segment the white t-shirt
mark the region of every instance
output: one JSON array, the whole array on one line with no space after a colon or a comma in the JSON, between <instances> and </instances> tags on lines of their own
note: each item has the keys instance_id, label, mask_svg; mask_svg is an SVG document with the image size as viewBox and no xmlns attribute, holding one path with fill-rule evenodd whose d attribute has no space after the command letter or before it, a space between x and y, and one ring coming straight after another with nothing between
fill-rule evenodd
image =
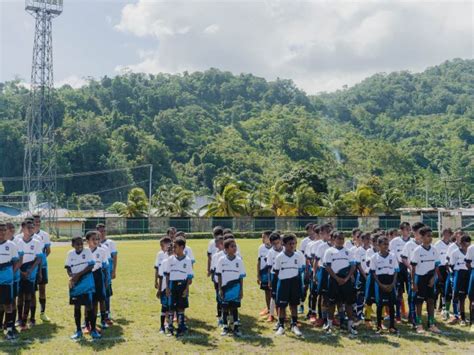
<instances>
[{"instance_id":1,"label":"white t-shirt","mask_svg":"<svg viewBox=\"0 0 474 355\"><path fill-rule=\"evenodd\" d=\"M174 255L167 258L166 269L164 270L164 274L169 275L169 281L180 281L193 278L194 274L191 259L187 256L182 257L184 258L179 259Z\"/></svg>"},{"instance_id":2,"label":"white t-shirt","mask_svg":"<svg viewBox=\"0 0 474 355\"><path fill-rule=\"evenodd\" d=\"M439 266L440 262L439 255L437 249L432 246L431 245L429 249L425 249L422 245L418 245L415 249L412 254L410 260L411 264L416 266L415 274L422 276L427 274L432 271L434 271L436 266Z\"/></svg>"},{"instance_id":3,"label":"white t-shirt","mask_svg":"<svg viewBox=\"0 0 474 355\"><path fill-rule=\"evenodd\" d=\"M0 244L0 264L13 263L19 261L19 255L18 250L16 244L11 241L5 241ZM0 269L0 285L11 285L14 279L13 267L11 268L4 268Z\"/></svg>"},{"instance_id":4,"label":"white t-shirt","mask_svg":"<svg viewBox=\"0 0 474 355\"><path fill-rule=\"evenodd\" d=\"M300 246L299 250L300 250L303 254L305 250L307 245L311 240L312 242L312 239L308 236L304 238L301 243Z\"/></svg>"},{"instance_id":5,"label":"white t-shirt","mask_svg":"<svg viewBox=\"0 0 474 355\"><path fill-rule=\"evenodd\" d=\"M22 259L23 264L28 263L34 261L36 257L37 257L41 258L42 252L42 243L36 239L32 238L31 239L31 240L27 242L22 238L20 239L19 239L17 243L18 249L19 254L23 256L23 261Z\"/></svg>"},{"instance_id":6,"label":"white t-shirt","mask_svg":"<svg viewBox=\"0 0 474 355\"><path fill-rule=\"evenodd\" d=\"M365 259L365 263L364 270L367 274L370 270L370 264L371 258L378 252L372 247L368 249L367 248Z\"/></svg>"},{"instance_id":7,"label":"white t-shirt","mask_svg":"<svg viewBox=\"0 0 474 355\"><path fill-rule=\"evenodd\" d=\"M267 257L266 263L267 267L269 267L272 274L274 273L273 267L274 267L276 257L285 250L283 248L280 250L276 250L272 247L270 251L268 252Z\"/></svg>"},{"instance_id":8,"label":"white t-shirt","mask_svg":"<svg viewBox=\"0 0 474 355\"><path fill-rule=\"evenodd\" d=\"M474 245L471 245L468 249L465 258L466 261L471 263L471 268L474 269L474 263L473 265L474 257ZM473 272L474 272L474 271L470 271Z\"/></svg>"},{"instance_id":9,"label":"white t-shirt","mask_svg":"<svg viewBox=\"0 0 474 355\"><path fill-rule=\"evenodd\" d=\"M240 257L236 256L231 260L228 255L224 255L218 260L216 268L216 275L221 275L222 281L222 286L227 285L230 281L238 280L245 277L246 275L244 264Z\"/></svg>"},{"instance_id":10,"label":"white t-shirt","mask_svg":"<svg viewBox=\"0 0 474 355\"><path fill-rule=\"evenodd\" d=\"M349 250L356 246L353 240L349 240L345 241L344 247Z\"/></svg>"},{"instance_id":11,"label":"white t-shirt","mask_svg":"<svg viewBox=\"0 0 474 355\"><path fill-rule=\"evenodd\" d=\"M359 247L354 250L354 259L356 263L360 264L363 270L367 273L369 269L369 264L367 258L367 251L372 248L366 249L362 246Z\"/></svg>"},{"instance_id":12,"label":"white t-shirt","mask_svg":"<svg viewBox=\"0 0 474 355\"><path fill-rule=\"evenodd\" d=\"M101 241L101 245L105 245L109 250L111 257L112 257L118 253L118 251L116 247L116 243L112 240L111 239L107 239L102 242Z\"/></svg>"},{"instance_id":13,"label":"white t-shirt","mask_svg":"<svg viewBox=\"0 0 474 355\"><path fill-rule=\"evenodd\" d=\"M316 240L311 243L307 245L305 253L306 257L311 259L315 259L316 257L316 252L319 247L323 242L322 240Z\"/></svg>"},{"instance_id":14,"label":"white t-shirt","mask_svg":"<svg viewBox=\"0 0 474 355\"><path fill-rule=\"evenodd\" d=\"M393 275L399 271L399 264L397 259L394 254L390 252L385 256L383 256L379 253L377 253L371 257L370 264L370 271L374 271L376 275Z\"/></svg>"},{"instance_id":15,"label":"white t-shirt","mask_svg":"<svg viewBox=\"0 0 474 355\"><path fill-rule=\"evenodd\" d=\"M459 249L452 253L449 264L452 268L453 271L466 270L468 270L466 262L467 253L467 251L465 255L461 250L462 249Z\"/></svg>"},{"instance_id":16,"label":"white t-shirt","mask_svg":"<svg viewBox=\"0 0 474 355\"><path fill-rule=\"evenodd\" d=\"M70 250L67 255L65 266L70 268L72 274L77 274L85 269L89 266L95 265L94 259L90 249L89 248L85 248L78 254L75 249Z\"/></svg>"},{"instance_id":17,"label":"white t-shirt","mask_svg":"<svg viewBox=\"0 0 474 355\"><path fill-rule=\"evenodd\" d=\"M391 240L389 244L389 249L396 257L398 262L402 264L402 257L401 255L406 244L412 240L412 238L408 237L408 239L404 240L402 236L400 236Z\"/></svg>"},{"instance_id":18,"label":"white t-shirt","mask_svg":"<svg viewBox=\"0 0 474 355\"><path fill-rule=\"evenodd\" d=\"M448 247L446 258L448 263L450 262L450 259L452 255L455 251L459 250L459 248L458 244L454 243L451 243Z\"/></svg>"},{"instance_id":19,"label":"white t-shirt","mask_svg":"<svg viewBox=\"0 0 474 355\"><path fill-rule=\"evenodd\" d=\"M411 262L413 252L420 245L415 242L414 239L413 239L408 242L405 245L401 253L402 260L404 258L405 258L409 261L407 262Z\"/></svg>"},{"instance_id":20,"label":"white t-shirt","mask_svg":"<svg viewBox=\"0 0 474 355\"><path fill-rule=\"evenodd\" d=\"M92 271L95 271L104 267L109 263L107 255L107 251L102 247L98 246L95 250L90 250L94 259L95 263Z\"/></svg>"},{"instance_id":21,"label":"white t-shirt","mask_svg":"<svg viewBox=\"0 0 474 355\"><path fill-rule=\"evenodd\" d=\"M355 265L355 260L352 252L343 246L341 249L336 248L336 247L332 247L327 249L324 255L323 259L323 263L325 267L330 267L336 274L342 270L348 268L352 265Z\"/></svg>"},{"instance_id":22,"label":"white t-shirt","mask_svg":"<svg viewBox=\"0 0 474 355\"><path fill-rule=\"evenodd\" d=\"M280 280L293 278L298 276L304 269L306 264L305 259L303 255L300 251L295 251L291 256L287 256L285 252L281 252L275 259L273 267L274 272L278 272L278 279Z\"/></svg>"},{"instance_id":23,"label":"white t-shirt","mask_svg":"<svg viewBox=\"0 0 474 355\"><path fill-rule=\"evenodd\" d=\"M259 270L264 270L267 266L267 261L266 261L268 253L269 253L272 248L270 244L269 248L266 244L262 243L259 247L258 250L258 254Z\"/></svg>"},{"instance_id":24,"label":"white t-shirt","mask_svg":"<svg viewBox=\"0 0 474 355\"><path fill-rule=\"evenodd\" d=\"M164 271L167 267L168 259L170 258L165 258L162 262L160 267L158 269L158 276L162 278L161 285L161 291L165 291L166 290L166 286L165 271Z\"/></svg>"},{"instance_id":25,"label":"white t-shirt","mask_svg":"<svg viewBox=\"0 0 474 355\"><path fill-rule=\"evenodd\" d=\"M42 230L41 230L33 236L41 240L44 246L45 247L49 247L51 246L51 242L50 237L48 233Z\"/></svg>"},{"instance_id":26,"label":"white t-shirt","mask_svg":"<svg viewBox=\"0 0 474 355\"><path fill-rule=\"evenodd\" d=\"M164 260L169 257L168 253L165 252L161 250L157 253L154 266L155 269L159 269L161 266Z\"/></svg>"},{"instance_id":27,"label":"white t-shirt","mask_svg":"<svg viewBox=\"0 0 474 355\"><path fill-rule=\"evenodd\" d=\"M450 243L446 244L443 240L438 240L434 245L438 252L440 257L440 265L444 266L447 265L447 254Z\"/></svg>"},{"instance_id":28,"label":"white t-shirt","mask_svg":"<svg viewBox=\"0 0 474 355\"><path fill-rule=\"evenodd\" d=\"M214 273L213 277L213 281L217 283L218 281L217 276L215 273L217 265L217 263L221 257L225 256L224 250L222 250L217 252L212 256L210 270Z\"/></svg>"},{"instance_id":29,"label":"white t-shirt","mask_svg":"<svg viewBox=\"0 0 474 355\"><path fill-rule=\"evenodd\" d=\"M195 263L195 259L191 248L187 246L185 246L184 253L187 257L189 257L193 264Z\"/></svg>"},{"instance_id":30,"label":"white t-shirt","mask_svg":"<svg viewBox=\"0 0 474 355\"><path fill-rule=\"evenodd\" d=\"M316 250L316 252L315 256L317 260L323 260L325 253L328 249L332 247L329 243L330 242L324 242L320 243Z\"/></svg>"},{"instance_id":31,"label":"white t-shirt","mask_svg":"<svg viewBox=\"0 0 474 355\"><path fill-rule=\"evenodd\" d=\"M209 241L207 250L207 254L212 256L213 255L217 252L219 251L215 244L215 239L213 239Z\"/></svg>"}]
</instances>

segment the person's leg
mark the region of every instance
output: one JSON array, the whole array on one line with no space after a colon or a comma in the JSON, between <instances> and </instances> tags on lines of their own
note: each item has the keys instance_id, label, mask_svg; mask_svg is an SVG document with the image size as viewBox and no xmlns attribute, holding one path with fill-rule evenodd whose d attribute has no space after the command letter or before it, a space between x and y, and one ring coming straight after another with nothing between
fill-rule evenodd
<instances>
[{"instance_id":1,"label":"person's leg","mask_svg":"<svg viewBox=\"0 0 474 355\"><path fill-rule=\"evenodd\" d=\"M75 304L74 307L74 316L76 328L76 332L81 332L81 305L79 304Z\"/></svg>"},{"instance_id":2,"label":"person's leg","mask_svg":"<svg viewBox=\"0 0 474 355\"><path fill-rule=\"evenodd\" d=\"M291 318L291 327L296 326L297 324L298 314L297 310L297 306L295 305L290 305L289 308L290 308Z\"/></svg>"},{"instance_id":3,"label":"person's leg","mask_svg":"<svg viewBox=\"0 0 474 355\"><path fill-rule=\"evenodd\" d=\"M271 290L267 289L265 291L265 299L267 307L270 313L271 299Z\"/></svg>"},{"instance_id":4,"label":"person's leg","mask_svg":"<svg viewBox=\"0 0 474 355\"><path fill-rule=\"evenodd\" d=\"M389 312L389 327L390 329L394 329L395 327L395 306L393 300L389 300L389 306L388 304Z\"/></svg>"},{"instance_id":5,"label":"person's leg","mask_svg":"<svg viewBox=\"0 0 474 355\"><path fill-rule=\"evenodd\" d=\"M465 297L464 295L460 295L459 298L459 304L460 314L461 320L465 322L466 321L465 308Z\"/></svg>"},{"instance_id":6,"label":"person's leg","mask_svg":"<svg viewBox=\"0 0 474 355\"><path fill-rule=\"evenodd\" d=\"M380 302L376 304L376 310L377 324L377 328L378 330L382 328L382 319L383 306Z\"/></svg>"},{"instance_id":7,"label":"person's leg","mask_svg":"<svg viewBox=\"0 0 474 355\"><path fill-rule=\"evenodd\" d=\"M13 312L13 308L11 304L7 305L6 304L4 308L3 308L5 315L5 326L8 334L11 335L13 334L14 323Z\"/></svg>"},{"instance_id":8,"label":"person's leg","mask_svg":"<svg viewBox=\"0 0 474 355\"><path fill-rule=\"evenodd\" d=\"M20 294L19 294L17 302L18 302L17 309L17 318L21 323L23 319L24 295L23 293L22 293Z\"/></svg>"},{"instance_id":9,"label":"person's leg","mask_svg":"<svg viewBox=\"0 0 474 355\"><path fill-rule=\"evenodd\" d=\"M284 328L284 326L286 315L286 307L279 307L279 315L278 313L279 321L279 325Z\"/></svg>"},{"instance_id":10,"label":"person's leg","mask_svg":"<svg viewBox=\"0 0 474 355\"><path fill-rule=\"evenodd\" d=\"M98 307L98 304L95 300L93 304L93 305L89 310L89 320L91 328L92 331L96 330L97 311Z\"/></svg>"},{"instance_id":11,"label":"person's leg","mask_svg":"<svg viewBox=\"0 0 474 355\"><path fill-rule=\"evenodd\" d=\"M231 311L233 320L233 328L234 332L238 332L239 330L239 317L238 308L236 307L232 307Z\"/></svg>"},{"instance_id":12,"label":"person's leg","mask_svg":"<svg viewBox=\"0 0 474 355\"><path fill-rule=\"evenodd\" d=\"M227 306L223 306L222 311L222 319L224 328L228 328L228 321L229 311Z\"/></svg>"},{"instance_id":13,"label":"person's leg","mask_svg":"<svg viewBox=\"0 0 474 355\"><path fill-rule=\"evenodd\" d=\"M32 297L32 294L26 294L24 297L23 311L22 318L22 323L26 326L28 314L30 310Z\"/></svg>"},{"instance_id":14,"label":"person's leg","mask_svg":"<svg viewBox=\"0 0 474 355\"><path fill-rule=\"evenodd\" d=\"M40 311L41 315L44 315L46 308L46 284L40 284L39 287L39 295Z\"/></svg>"},{"instance_id":15,"label":"person's leg","mask_svg":"<svg viewBox=\"0 0 474 355\"><path fill-rule=\"evenodd\" d=\"M434 298L429 298L426 303L427 303L428 322L428 327L435 325L434 308L435 310L435 302Z\"/></svg>"},{"instance_id":16,"label":"person's leg","mask_svg":"<svg viewBox=\"0 0 474 355\"><path fill-rule=\"evenodd\" d=\"M36 319L35 320L36 310L36 292L33 292L32 296L31 297L30 309L31 311L30 317L30 321L33 325L34 324Z\"/></svg>"},{"instance_id":17,"label":"person's leg","mask_svg":"<svg viewBox=\"0 0 474 355\"><path fill-rule=\"evenodd\" d=\"M101 321L102 327L104 327L107 315L106 312L105 301L103 300L99 302L100 312Z\"/></svg>"}]
</instances>

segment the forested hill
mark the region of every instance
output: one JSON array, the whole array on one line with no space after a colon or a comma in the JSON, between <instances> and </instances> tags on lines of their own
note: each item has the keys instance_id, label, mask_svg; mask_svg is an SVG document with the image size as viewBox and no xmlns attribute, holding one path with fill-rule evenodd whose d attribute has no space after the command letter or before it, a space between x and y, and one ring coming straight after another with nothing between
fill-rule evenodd
<instances>
[{"instance_id":1,"label":"forested hill","mask_svg":"<svg viewBox=\"0 0 474 355\"><path fill-rule=\"evenodd\" d=\"M211 192L214 177L228 172L243 181L248 191L263 186L268 187L283 176L286 180L314 173L332 189L345 191L376 176L382 184L402 189L410 201L422 200L426 179L434 191L433 196L441 196L440 176L455 176L465 178L463 194L469 194L474 183L473 144L474 60L452 60L418 74L402 73L378 74L349 89L310 97L288 80L267 81L252 75L235 75L215 69L189 74L174 75L162 74L156 75L132 74L89 81L88 85L76 90L66 85L55 91L55 116L58 126L58 172L65 173L134 166L149 163L154 165L154 186L173 182L199 193ZM0 176L21 176L28 92L18 81L0 83ZM126 173L107 174L59 181L59 188L65 195L90 193L136 183L146 187L147 169L139 169ZM100 194L105 203L120 197L120 189ZM4 182L6 193L21 189L21 182Z\"/></svg>"}]
</instances>

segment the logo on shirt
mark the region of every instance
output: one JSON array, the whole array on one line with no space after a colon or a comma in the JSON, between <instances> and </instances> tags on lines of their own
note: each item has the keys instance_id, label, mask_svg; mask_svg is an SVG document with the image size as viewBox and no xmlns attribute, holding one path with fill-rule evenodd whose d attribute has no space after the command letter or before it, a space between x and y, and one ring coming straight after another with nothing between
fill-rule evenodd
<instances>
[{"instance_id":1,"label":"logo on shirt","mask_svg":"<svg viewBox=\"0 0 474 355\"><path fill-rule=\"evenodd\" d=\"M345 251L346 256L350 255L349 254L349 252L347 251Z\"/></svg>"},{"instance_id":2,"label":"logo on shirt","mask_svg":"<svg viewBox=\"0 0 474 355\"><path fill-rule=\"evenodd\" d=\"M9 251L9 246L7 246L5 247L6 251Z\"/></svg>"},{"instance_id":3,"label":"logo on shirt","mask_svg":"<svg viewBox=\"0 0 474 355\"><path fill-rule=\"evenodd\" d=\"M82 259L85 259L85 254L83 254L82 257Z\"/></svg>"},{"instance_id":4,"label":"logo on shirt","mask_svg":"<svg viewBox=\"0 0 474 355\"><path fill-rule=\"evenodd\" d=\"M32 244L30 247L30 250L34 250L34 246Z\"/></svg>"},{"instance_id":5,"label":"logo on shirt","mask_svg":"<svg viewBox=\"0 0 474 355\"><path fill-rule=\"evenodd\" d=\"M392 259L389 259L389 264L392 264Z\"/></svg>"},{"instance_id":6,"label":"logo on shirt","mask_svg":"<svg viewBox=\"0 0 474 355\"><path fill-rule=\"evenodd\" d=\"M100 254L96 254L96 257L99 258L100 256Z\"/></svg>"},{"instance_id":7,"label":"logo on shirt","mask_svg":"<svg viewBox=\"0 0 474 355\"><path fill-rule=\"evenodd\" d=\"M236 263L236 267L238 268L239 267L239 263Z\"/></svg>"},{"instance_id":8,"label":"logo on shirt","mask_svg":"<svg viewBox=\"0 0 474 355\"><path fill-rule=\"evenodd\" d=\"M294 261L295 266L296 264L297 266L297 262L298 263L296 259Z\"/></svg>"},{"instance_id":9,"label":"logo on shirt","mask_svg":"<svg viewBox=\"0 0 474 355\"><path fill-rule=\"evenodd\" d=\"M186 268L187 266L187 264L185 262L183 265L183 268Z\"/></svg>"}]
</instances>

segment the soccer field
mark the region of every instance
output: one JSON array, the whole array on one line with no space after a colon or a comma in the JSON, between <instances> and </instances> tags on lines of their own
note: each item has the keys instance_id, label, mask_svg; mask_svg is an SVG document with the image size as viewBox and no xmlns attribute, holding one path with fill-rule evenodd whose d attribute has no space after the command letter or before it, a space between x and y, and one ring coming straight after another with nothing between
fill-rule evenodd
<instances>
[{"instance_id":1,"label":"soccer field","mask_svg":"<svg viewBox=\"0 0 474 355\"><path fill-rule=\"evenodd\" d=\"M358 336L352 340L345 331L326 336L322 330L310 327L307 322L302 321L303 340L289 334L276 338L272 329L273 325L257 315L264 306L264 297L256 282L256 267L257 249L261 240L239 240L238 244L241 250L247 271L247 277L244 282L244 297L240 311L243 337L239 339L228 337L222 338L216 325L214 288L206 275L206 261L207 240L190 240L188 244L196 256L195 277L190 294L190 307L187 311L189 334L179 339L159 334L160 303L155 296L153 263L160 244L156 241L118 242L119 258L117 278L114 282L114 295L112 299L112 309L115 325L105 332L103 339L93 342L89 336L77 344L68 338L74 331L73 307L68 304L67 276L63 264L70 245L55 245L49 258L50 282L47 289L47 313L53 322L46 324L38 320L36 327L22 334L15 344L0 340L0 352L16 352L57 353L87 353L94 352L123 353L194 352L247 352L306 353L313 352L332 353L336 352L355 353L457 353L474 353L474 334L470 334L467 328L440 325L445 335L418 335L410 331L406 325L400 325L401 337L386 335L376 336L373 331L361 330Z\"/></svg>"}]
</instances>

